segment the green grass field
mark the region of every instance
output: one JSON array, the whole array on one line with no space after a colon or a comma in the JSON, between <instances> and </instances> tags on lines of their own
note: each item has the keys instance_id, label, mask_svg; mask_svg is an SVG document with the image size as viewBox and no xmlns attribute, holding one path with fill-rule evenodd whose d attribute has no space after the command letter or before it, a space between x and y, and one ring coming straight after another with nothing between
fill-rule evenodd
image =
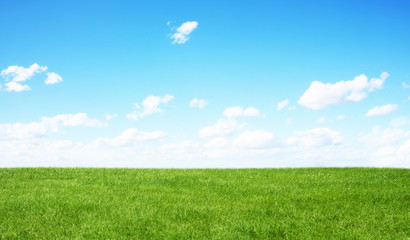
<instances>
[{"instance_id":1,"label":"green grass field","mask_svg":"<svg viewBox=\"0 0 410 240\"><path fill-rule=\"evenodd\" d=\"M7 239L274 239L410 239L410 169L377 169L357 168L335 169L195 169L186 170L178 169L74 169L34 168L32 169L0 169L0 239Z\"/></svg>"}]
</instances>

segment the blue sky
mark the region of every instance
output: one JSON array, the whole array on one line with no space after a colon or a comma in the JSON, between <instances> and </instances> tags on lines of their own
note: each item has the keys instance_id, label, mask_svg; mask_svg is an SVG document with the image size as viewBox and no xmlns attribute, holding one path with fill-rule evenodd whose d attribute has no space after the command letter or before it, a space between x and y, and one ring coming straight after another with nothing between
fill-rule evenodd
<instances>
[{"instance_id":1,"label":"blue sky","mask_svg":"<svg viewBox=\"0 0 410 240\"><path fill-rule=\"evenodd\" d=\"M406 1L239 1L231 2L209 1L104 1L0 1L0 23L3 35L0 39L0 166L175 167L304 167L327 166L369 166L410 167L410 4Z\"/></svg>"}]
</instances>

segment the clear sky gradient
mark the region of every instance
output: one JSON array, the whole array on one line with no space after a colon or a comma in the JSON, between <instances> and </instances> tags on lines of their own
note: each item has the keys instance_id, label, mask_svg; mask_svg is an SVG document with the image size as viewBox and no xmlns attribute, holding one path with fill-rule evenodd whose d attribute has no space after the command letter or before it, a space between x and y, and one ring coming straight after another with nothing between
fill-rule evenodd
<instances>
[{"instance_id":1,"label":"clear sky gradient","mask_svg":"<svg viewBox=\"0 0 410 240\"><path fill-rule=\"evenodd\" d=\"M406 1L122 1L14 1L2 0L0 4L0 104L0 167L31 166L144 167L301 167L334 166L410 167L410 3Z\"/></svg>"}]
</instances>

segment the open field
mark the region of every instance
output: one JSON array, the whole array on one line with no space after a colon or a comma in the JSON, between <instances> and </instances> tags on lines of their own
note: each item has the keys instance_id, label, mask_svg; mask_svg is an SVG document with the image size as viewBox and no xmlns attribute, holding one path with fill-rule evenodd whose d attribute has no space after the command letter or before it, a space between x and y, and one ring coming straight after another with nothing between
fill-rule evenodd
<instances>
[{"instance_id":1,"label":"open field","mask_svg":"<svg viewBox=\"0 0 410 240\"><path fill-rule=\"evenodd\" d=\"M35 168L31 169L0 169L0 239L255 239L410 239L410 170L402 169L374 169L358 168L336 169L189 169L74 169Z\"/></svg>"}]
</instances>

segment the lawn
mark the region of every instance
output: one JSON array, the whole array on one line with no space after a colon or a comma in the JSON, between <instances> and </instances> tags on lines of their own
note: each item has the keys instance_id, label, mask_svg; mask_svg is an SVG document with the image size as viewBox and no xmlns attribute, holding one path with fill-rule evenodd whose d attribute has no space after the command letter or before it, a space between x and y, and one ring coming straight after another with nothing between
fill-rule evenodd
<instances>
[{"instance_id":1,"label":"lawn","mask_svg":"<svg viewBox=\"0 0 410 240\"><path fill-rule=\"evenodd\" d=\"M0 239L410 239L410 170L405 169L344 168L268 169L124 169L42 168L20 169L0 169Z\"/></svg>"}]
</instances>

